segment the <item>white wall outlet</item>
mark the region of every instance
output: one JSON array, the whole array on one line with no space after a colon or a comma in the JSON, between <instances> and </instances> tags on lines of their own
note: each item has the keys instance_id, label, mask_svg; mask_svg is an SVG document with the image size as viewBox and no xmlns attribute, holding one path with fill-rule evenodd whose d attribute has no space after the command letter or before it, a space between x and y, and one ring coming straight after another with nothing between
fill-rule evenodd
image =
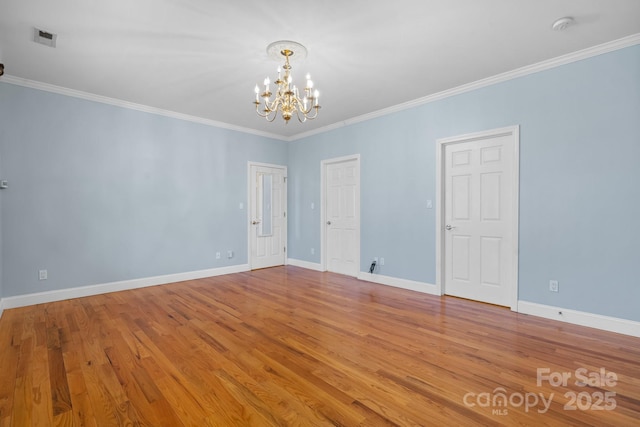
<instances>
[{"instance_id":1,"label":"white wall outlet","mask_svg":"<svg viewBox=\"0 0 640 427\"><path fill-rule=\"evenodd\" d=\"M239 205L239 209L242 210L244 209L244 203L240 202Z\"/></svg>"},{"instance_id":2,"label":"white wall outlet","mask_svg":"<svg viewBox=\"0 0 640 427\"><path fill-rule=\"evenodd\" d=\"M229 259L233 258L233 252L232 250L228 250L227 253L227 258Z\"/></svg>"},{"instance_id":3,"label":"white wall outlet","mask_svg":"<svg viewBox=\"0 0 640 427\"><path fill-rule=\"evenodd\" d=\"M315 248L310 248L310 252L312 256L313 255L315 254Z\"/></svg>"},{"instance_id":4,"label":"white wall outlet","mask_svg":"<svg viewBox=\"0 0 640 427\"><path fill-rule=\"evenodd\" d=\"M48 272L45 268L45 270L39 270L39 280L47 280L48 278Z\"/></svg>"},{"instance_id":5,"label":"white wall outlet","mask_svg":"<svg viewBox=\"0 0 640 427\"><path fill-rule=\"evenodd\" d=\"M383 266L385 265L385 261L384 257L380 257L380 265Z\"/></svg>"},{"instance_id":6,"label":"white wall outlet","mask_svg":"<svg viewBox=\"0 0 640 427\"><path fill-rule=\"evenodd\" d=\"M433 205L432 200L427 200L427 201L426 205L427 209L432 209L433 207Z\"/></svg>"},{"instance_id":7,"label":"white wall outlet","mask_svg":"<svg viewBox=\"0 0 640 427\"><path fill-rule=\"evenodd\" d=\"M221 254L220 252L216 252L216 259L221 259Z\"/></svg>"},{"instance_id":8,"label":"white wall outlet","mask_svg":"<svg viewBox=\"0 0 640 427\"><path fill-rule=\"evenodd\" d=\"M550 280L549 283L549 290L552 292L559 292L559 285L557 280Z\"/></svg>"}]
</instances>

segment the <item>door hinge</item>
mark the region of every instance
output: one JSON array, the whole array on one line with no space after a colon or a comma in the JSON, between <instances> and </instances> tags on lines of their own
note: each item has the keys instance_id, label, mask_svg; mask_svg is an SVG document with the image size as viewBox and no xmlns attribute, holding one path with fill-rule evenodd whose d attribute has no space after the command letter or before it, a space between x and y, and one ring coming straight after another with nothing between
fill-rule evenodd
<instances>
[{"instance_id":1,"label":"door hinge","mask_svg":"<svg viewBox=\"0 0 640 427\"><path fill-rule=\"evenodd\" d=\"M284 252L285 254L286 252L286 246L283 248Z\"/></svg>"},{"instance_id":2,"label":"door hinge","mask_svg":"<svg viewBox=\"0 0 640 427\"><path fill-rule=\"evenodd\" d=\"M287 211L283 212L283 215L286 219L286 212Z\"/></svg>"},{"instance_id":3,"label":"door hinge","mask_svg":"<svg viewBox=\"0 0 640 427\"><path fill-rule=\"evenodd\" d=\"M286 183L287 181L287 177L285 177L287 176L283 177L283 182Z\"/></svg>"}]
</instances>

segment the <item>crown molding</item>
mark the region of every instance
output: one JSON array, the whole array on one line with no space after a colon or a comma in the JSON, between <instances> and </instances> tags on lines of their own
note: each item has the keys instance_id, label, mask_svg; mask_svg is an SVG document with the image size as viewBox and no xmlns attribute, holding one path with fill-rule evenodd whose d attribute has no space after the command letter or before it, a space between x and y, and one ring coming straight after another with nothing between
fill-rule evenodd
<instances>
[{"instance_id":1,"label":"crown molding","mask_svg":"<svg viewBox=\"0 0 640 427\"><path fill-rule=\"evenodd\" d=\"M614 51L640 44L640 32L623 38L584 49L500 74L423 97L400 104L355 117L310 131L297 134L288 138L288 142L298 140L361 122L384 116L433 102L464 93L514 79L554 68Z\"/></svg>"},{"instance_id":2,"label":"crown molding","mask_svg":"<svg viewBox=\"0 0 640 427\"><path fill-rule=\"evenodd\" d=\"M168 117L215 127L283 141L292 142L312 136L358 123L398 112L492 85L554 68L614 51L640 44L640 32L632 35L564 55L493 76L393 106L362 115L354 117L323 127L289 136L285 136L230 124L213 120L162 109L58 86L4 74L2 81L12 84L106 104Z\"/></svg>"},{"instance_id":3,"label":"crown molding","mask_svg":"<svg viewBox=\"0 0 640 427\"><path fill-rule=\"evenodd\" d=\"M4 75L1 81L11 84L68 96L124 108L191 122L223 129L235 131L278 140L286 141L288 138L273 133L265 132L204 118L162 109L145 105L99 95L41 82L22 78L10 75Z\"/></svg>"}]
</instances>

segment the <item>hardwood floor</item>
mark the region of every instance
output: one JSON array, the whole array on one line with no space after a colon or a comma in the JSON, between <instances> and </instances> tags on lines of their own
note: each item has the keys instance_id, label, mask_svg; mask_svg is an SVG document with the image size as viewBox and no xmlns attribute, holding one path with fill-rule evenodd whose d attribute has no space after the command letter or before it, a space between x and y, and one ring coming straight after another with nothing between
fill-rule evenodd
<instances>
[{"instance_id":1,"label":"hardwood floor","mask_svg":"<svg viewBox=\"0 0 640 427\"><path fill-rule=\"evenodd\" d=\"M475 425L558 425L632 426L640 420L640 339L513 313L507 309L448 297L441 298L364 282L331 273L320 273L291 266L269 269L6 310L0 322L0 426L74 426L145 425L149 426L342 425L346 426ZM588 377L590 385L580 386L575 382ZM570 375L565 385L559 384L562 375Z\"/></svg>"}]
</instances>

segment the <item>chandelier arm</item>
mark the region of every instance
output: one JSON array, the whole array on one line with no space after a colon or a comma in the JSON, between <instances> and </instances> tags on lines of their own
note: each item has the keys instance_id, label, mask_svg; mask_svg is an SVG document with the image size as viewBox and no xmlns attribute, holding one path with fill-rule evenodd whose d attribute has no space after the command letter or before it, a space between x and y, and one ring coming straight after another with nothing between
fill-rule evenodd
<instances>
[{"instance_id":1,"label":"chandelier arm","mask_svg":"<svg viewBox=\"0 0 640 427\"><path fill-rule=\"evenodd\" d=\"M264 100L264 108L263 112L259 112L259 104L256 104L256 113L261 117L265 118L272 123L273 119L269 120L269 115L273 112L275 112L274 117L277 116L277 110L274 106L273 103L270 107L268 104L267 99L266 97ZM274 103L275 105L275 100Z\"/></svg>"},{"instance_id":2,"label":"chandelier arm","mask_svg":"<svg viewBox=\"0 0 640 427\"><path fill-rule=\"evenodd\" d=\"M272 118L270 120L268 115L265 116L265 117L268 122L273 122L277 116L277 111L275 111Z\"/></svg>"},{"instance_id":3,"label":"chandelier arm","mask_svg":"<svg viewBox=\"0 0 640 427\"><path fill-rule=\"evenodd\" d=\"M266 100L264 106L265 108L263 113L259 111L259 104L256 104L256 112L259 116L264 118L269 122L273 122L277 116L277 109L268 107ZM271 113L275 113L272 115L271 117Z\"/></svg>"},{"instance_id":4,"label":"chandelier arm","mask_svg":"<svg viewBox=\"0 0 640 427\"><path fill-rule=\"evenodd\" d=\"M303 106L304 105L301 99L296 95L295 94L292 98L292 103L293 103L297 118L300 123L304 123L307 119L307 113L304 109ZM303 117L303 119L301 119L301 118L301 113Z\"/></svg>"},{"instance_id":5,"label":"chandelier arm","mask_svg":"<svg viewBox=\"0 0 640 427\"><path fill-rule=\"evenodd\" d=\"M305 110L304 107L304 103L300 102L301 107L300 109L302 113L306 116L312 111L313 107L312 103L311 102Z\"/></svg>"},{"instance_id":6,"label":"chandelier arm","mask_svg":"<svg viewBox=\"0 0 640 427\"><path fill-rule=\"evenodd\" d=\"M259 111L259 105L256 105L256 113L261 117L266 117L267 115L268 114L264 114Z\"/></svg>"},{"instance_id":7,"label":"chandelier arm","mask_svg":"<svg viewBox=\"0 0 640 427\"><path fill-rule=\"evenodd\" d=\"M312 120L316 118L318 114L319 106L314 106L313 109L315 109L315 114L311 115L307 115L306 117L310 120Z\"/></svg>"},{"instance_id":8,"label":"chandelier arm","mask_svg":"<svg viewBox=\"0 0 640 427\"><path fill-rule=\"evenodd\" d=\"M272 122L273 122L278 115L278 107L282 104L282 100L280 91L276 92L276 97L269 105L265 99L265 108L268 109L270 113L266 114L268 116L272 111L274 113L272 118L270 120L267 116L267 120L267 121Z\"/></svg>"},{"instance_id":9,"label":"chandelier arm","mask_svg":"<svg viewBox=\"0 0 640 427\"><path fill-rule=\"evenodd\" d=\"M306 122L307 118L306 114L302 114L304 118L302 119L301 120L300 114L300 110L296 108L296 116L299 122L302 123Z\"/></svg>"}]
</instances>

